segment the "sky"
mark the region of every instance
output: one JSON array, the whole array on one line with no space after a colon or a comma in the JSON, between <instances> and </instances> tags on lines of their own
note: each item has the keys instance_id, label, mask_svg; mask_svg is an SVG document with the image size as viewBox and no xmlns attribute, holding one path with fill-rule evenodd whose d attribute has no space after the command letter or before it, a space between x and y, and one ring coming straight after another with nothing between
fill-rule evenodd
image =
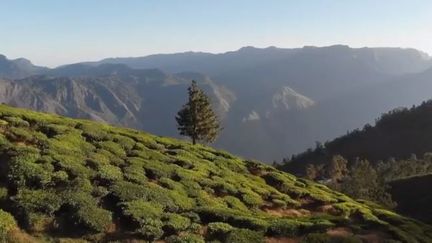
<instances>
[{"instance_id":1,"label":"sky","mask_svg":"<svg viewBox=\"0 0 432 243\"><path fill-rule=\"evenodd\" d=\"M344 44L354 47L412 47L432 54L432 0L250 0L52 0L0 0L0 53L11 59L21 57L29 58L34 64L52 67L69 63L98 60L108 57L144 56L149 54L191 51L200 51L218 53L235 50L245 46L265 47L272 46L287 48L301 47L306 45L323 46L338 44Z\"/></svg>"}]
</instances>

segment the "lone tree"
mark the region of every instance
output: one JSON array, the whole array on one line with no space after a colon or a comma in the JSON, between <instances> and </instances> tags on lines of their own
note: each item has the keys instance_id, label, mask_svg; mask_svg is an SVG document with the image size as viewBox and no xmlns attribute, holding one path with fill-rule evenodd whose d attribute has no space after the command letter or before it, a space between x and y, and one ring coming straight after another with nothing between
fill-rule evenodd
<instances>
[{"instance_id":1,"label":"lone tree","mask_svg":"<svg viewBox=\"0 0 432 243\"><path fill-rule=\"evenodd\" d=\"M181 135L185 136L189 136L192 140L193 144L196 144L196 140L197 141L213 142L216 138L220 130L221 130L218 118L212 109L209 98L197 85L196 81L193 80L191 85L188 89L188 101L177 114L176 119L178 125L178 129Z\"/></svg>"}]
</instances>

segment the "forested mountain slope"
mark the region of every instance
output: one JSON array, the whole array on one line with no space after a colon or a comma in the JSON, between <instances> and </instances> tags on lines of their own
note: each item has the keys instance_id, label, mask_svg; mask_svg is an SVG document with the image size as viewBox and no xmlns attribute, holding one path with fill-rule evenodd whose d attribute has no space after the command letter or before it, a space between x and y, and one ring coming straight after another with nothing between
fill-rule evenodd
<instances>
[{"instance_id":1,"label":"forested mountain slope","mask_svg":"<svg viewBox=\"0 0 432 243\"><path fill-rule=\"evenodd\" d=\"M193 146L189 143L169 138L156 136L130 129L120 128L85 120L78 120L0 105L0 238L13 242L63 240L76 241L83 239L89 241L164 240L168 242L199 242L217 240L224 242L262 242L266 240L282 240L332 242L339 237L355 242L374 239L393 239L405 242L430 242L432 238L432 227L391 212L371 203L354 200L317 183L295 177L258 162L248 161L219 150L200 145Z\"/></svg>"},{"instance_id":2,"label":"forested mountain slope","mask_svg":"<svg viewBox=\"0 0 432 243\"><path fill-rule=\"evenodd\" d=\"M298 173L304 173L307 164L325 164L329 162L334 155L341 155L351 162L357 158L366 159L375 164L380 160L386 160L391 158L400 159L407 159L413 154L422 157L424 154L432 151L432 101L427 101L418 106L414 106L411 108L402 108L396 109L382 115L376 122L374 126L369 125L365 125L363 129L357 129L345 135L324 143L316 148L297 155L290 159L288 158L282 168L287 171Z\"/></svg>"}]
</instances>

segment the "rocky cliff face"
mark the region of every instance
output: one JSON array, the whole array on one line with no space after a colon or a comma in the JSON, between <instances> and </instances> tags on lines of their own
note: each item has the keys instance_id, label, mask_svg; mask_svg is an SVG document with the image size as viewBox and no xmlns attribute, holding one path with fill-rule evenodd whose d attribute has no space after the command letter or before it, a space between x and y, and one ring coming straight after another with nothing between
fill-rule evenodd
<instances>
[{"instance_id":1,"label":"rocky cliff face","mask_svg":"<svg viewBox=\"0 0 432 243\"><path fill-rule=\"evenodd\" d=\"M72 117L91 119L99 121L144 129L156 130L165 135L175 135L175 128L174 117L177 111L186 100L186 90L191 78L198 79L199 83L211 97L214 102L214 106L221 117L225 117L234 98L232 94L227 91L222 87L215 84L208 78L202 75L194 74L169 75L159 72L158 77L154 77L154 70L146 72L142 71L135 73L121 74L111 73L106 75L96 76L57 77L41 76L35 76L24 79L12 81L0 79L0 101L11 105L59 114ZM162 131L165 126L170 131Z\"/></svg>"}]
</instances>

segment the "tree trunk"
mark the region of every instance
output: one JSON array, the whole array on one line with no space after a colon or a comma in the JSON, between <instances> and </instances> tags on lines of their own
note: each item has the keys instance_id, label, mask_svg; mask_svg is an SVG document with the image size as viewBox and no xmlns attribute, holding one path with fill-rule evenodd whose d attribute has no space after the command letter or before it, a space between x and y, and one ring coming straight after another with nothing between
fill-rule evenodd
<instances>
[{"instance_id":1,"label":"tree trunk","mask_svg":"<svg viewBox=\"0 0 432 243\"><path fill-rule=\"evenodd\" d=\"M193 145L197 144L196 143L196 139L193 135L192 140Z\"/></svg>"}]
</instances>

